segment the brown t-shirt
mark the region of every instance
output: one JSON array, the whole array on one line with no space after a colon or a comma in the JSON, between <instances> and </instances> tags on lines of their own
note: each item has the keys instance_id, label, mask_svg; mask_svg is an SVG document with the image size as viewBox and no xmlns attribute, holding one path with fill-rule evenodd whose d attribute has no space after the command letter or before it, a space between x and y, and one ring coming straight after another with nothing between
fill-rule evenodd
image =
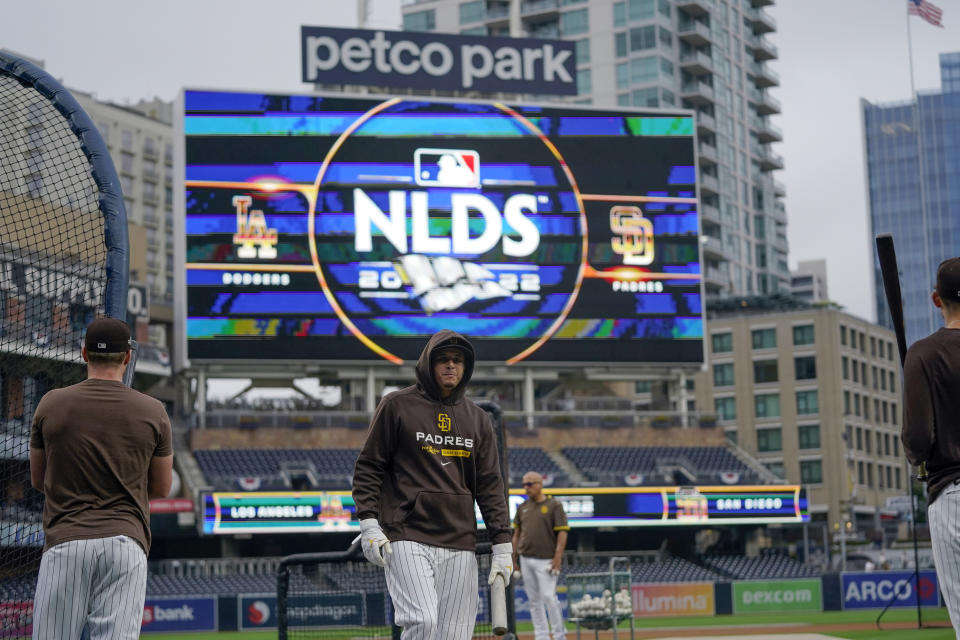
<instances>
[{"instance_id":1,"label":"brown t-shirt","mask_svg":"<svg viewBox=\"0 0 960 640\"><path fill-rule=\"evenodd\" d=\"M172 455L170 422L163 406L159 401L127 387L119 382L96 379L89 379L78 384L48 392L40 401L34 415L31 434L30 449L43 450L45 459L44 492L46 498L43 516L46 549L66 541L124 535L134 539L148 552L150 547L148 475L151 458Z\"/></svg>"},{"instance_id":2,"label":"brown t-shirt","mask_svg":"<svg viewBox=\"0 0 960 640\"><path fill-rule=\"evenodd\" d=\"M514 525L520 532L518 553L523 556L546 559L553 558L556 550L556 544L557 532L569 530L567 518L561 503L548 495L545 500L538 503L529 498L519 505L514 520Z\"/></svg>"},{"instance_id":3,"label":"brown t-shirt","mask_svg":"<svg viewBox=\"0 0 960 640\"><path fill-rule=\"evenodd\" d=\"M908 460L916 466L925 461L928 474L929 502L933 502L942 490L950 483L960 479L960 330L943 328L933 334L914 343L907 352L904 367L904 411L901 437Z\"/></svg>"}]
</instances>

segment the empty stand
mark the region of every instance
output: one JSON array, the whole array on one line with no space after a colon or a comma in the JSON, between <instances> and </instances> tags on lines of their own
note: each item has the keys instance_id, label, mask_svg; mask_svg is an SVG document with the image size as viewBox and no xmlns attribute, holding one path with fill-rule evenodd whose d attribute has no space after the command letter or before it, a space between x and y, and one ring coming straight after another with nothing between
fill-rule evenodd
<instances>
[{"instance_id":1,"label":"empty stand","mask_svg":"<svg viewBox=\"0 0 960 640\"><path fill-rule=\"evenodd\" d=\"M723 483L750 484L759 482L758 475L725 447L713 446L709 447L567 447L562 451L587 477L604 485L641 484L645 485L676 484L719 484ZM638 476L629 483L625 479L631 475Z\"/></svg>"}]
</instances>

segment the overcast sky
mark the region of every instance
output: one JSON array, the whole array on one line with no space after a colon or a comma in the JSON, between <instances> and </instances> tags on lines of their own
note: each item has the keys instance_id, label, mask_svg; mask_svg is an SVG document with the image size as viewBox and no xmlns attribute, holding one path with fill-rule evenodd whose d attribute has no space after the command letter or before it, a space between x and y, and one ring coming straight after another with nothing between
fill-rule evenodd
<instances>
[{"instance_id":1,"label":"overcast sky","mask_svg":"<svg viewBox=\"0 0 960 640\"><path fill-rule=\"evenodd\" d=\"M783 114L773 121L784 130L785 141L774 150L783 155L786 168L776 176L786 184L791 268L799 260L827 258L830 296L861 317L876 319L871 300L870 266L872 243L868 233L859 99L884 102L909 99L910 89L905 0L782 0L766 10L778 21L778 30L771 38L781 56L770 64L780 75L781 86L772 91L783 105ZM0 21L0 46L43 60L49 72L70 87L94 93L100 98L122 103L157 96L168 101L184 86L304 92L310 88L300 82L299 33L300 25L357 26L358 15L354 0L286 0L272 5L246 0L169 0L149 4L117 0L18 2L16 16ZM911 17L916 89L939 89L938 53L960 50L960 6L947 0L937 0L945 11L943 29ZM389 26L397 12L390 0L375 0L373 18L376 26Z\"/></svg>"}]
</instances>

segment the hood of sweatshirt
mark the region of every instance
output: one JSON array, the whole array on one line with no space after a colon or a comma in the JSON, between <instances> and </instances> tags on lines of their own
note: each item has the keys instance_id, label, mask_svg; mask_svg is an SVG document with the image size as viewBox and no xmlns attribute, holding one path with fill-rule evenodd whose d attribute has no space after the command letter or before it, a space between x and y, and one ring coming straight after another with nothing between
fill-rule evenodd
<instances>
[{"instance_id":1,"label":"hood of sweatshirt","mask_svg":"<svg viewBox=\"0 0 960 640\"><path fill-rule=\"evenodd\" d=\"M447 404L455 404L463 398L467 386L472 376L475 360L475 351L473 346L463 335L448 329L444 329L432 335L420 356L416 368L417 387L433 400ZM463 351L465 357L463 377L448 398L442 398L440 390L433 376L432 355L435 351L452 346Z\"/></svg>"}]
</instances>

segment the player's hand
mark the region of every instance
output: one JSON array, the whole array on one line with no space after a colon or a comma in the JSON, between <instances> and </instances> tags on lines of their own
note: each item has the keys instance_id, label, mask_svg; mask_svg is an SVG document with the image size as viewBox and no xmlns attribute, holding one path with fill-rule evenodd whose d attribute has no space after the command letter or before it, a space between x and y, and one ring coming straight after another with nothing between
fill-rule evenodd
<instances>
[{"instance_id":1,"label":"player's hand","mask_svg":"<svg viewBox=\"0 0 960 640\"><path fill-rule=\"evenodd\" d=\"M522 579L522 573L520 569L515 569L512 574L512 578L514 581L518 581Z\"/></svg>"},{"instance_id":2,"label":"player's hand","mask_svg":"<svg viewBox=\"0 0 960 640\"><path fill-rule=\"evenodd\" d=\"M382 567L386 567L390 560L392 550L388 539L383 532L378 522L375 518L369 518L360 521L361 533L361 546L363 553L367 560L376 565Z\"/></svg>"},{"instance_id":3,"label":"player's hand","mask_svg":"<svg viewBox=\"0 0 960 640\"><path fill-rule=\"evenodd\" d=\"M554 557L551 561L550 571L554 575L559 575L561 569L562 563L562 558Z\"/></svg>"},{"instance_id":4,"label":"player's hand","mask_svg":"<svg viewBox=\"0 0 960 640\"><path fill-rule=\"evenodd\" d=\"M492 547L492 555L491 568L489 576L488 583L492 585L497 575L502 575L504 579L504 586L509 585L513 569L513 550L512 543L508 542L506 543L494 544Z\"/></svg>"}]
</instances>

